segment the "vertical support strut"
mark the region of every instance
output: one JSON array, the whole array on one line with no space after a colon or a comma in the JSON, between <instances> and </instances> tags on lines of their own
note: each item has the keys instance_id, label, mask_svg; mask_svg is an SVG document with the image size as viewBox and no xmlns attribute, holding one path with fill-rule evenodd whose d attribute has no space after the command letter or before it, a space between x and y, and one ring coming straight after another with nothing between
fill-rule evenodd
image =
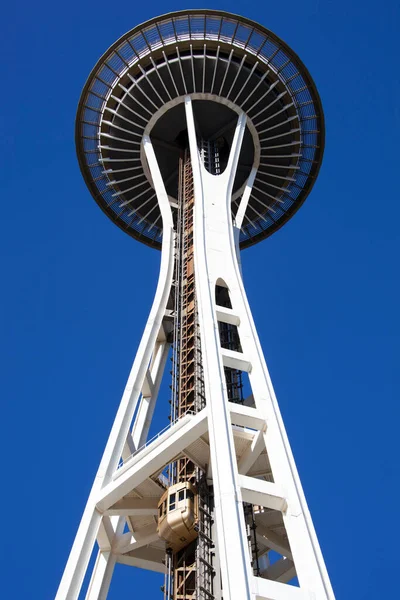
<instances>
[{"instance_id":1,"label":"vertical support strut","mask_svg":"<svg viewBox=\"0 0 400 600\"><path fill-rule=\"evenodd\" d=\"M286 592L275 582L270 582L257 576L259 565L255 564L256 577L250 567L249 549L242 503L243 496L273 511L277 505L268 496L268 490L275 490L280 499L279 505L300 587L320 600L334 599L332 589L307 506L252 317L242 282L231 212L232 190L246 119L242 112L239 116L227 167L221 175L214 177L203 167L198 150L191 98L186 96L185 104L195 189L195 233L194 242L200 326L203 346L206 350L203 363L207 402L217 535L224 598L243 600L253 596L272 599L283 597ZM229 412L229 397L223 374L225 365L221 350L214 296L216 283L222 279L229 290L233 314L239 325L241 353L236 352L236 358L231 361L248 372L256 411L268 425L262 433L274 483L249 478L247 484L266 490L260 495L247 493L246 480L239 476ZM239 226L254 178L254 170L248 180L237 224ZM256 546L252 544L252 557L258 553ZM224 382L221 387L216 382Z\"/></svg>"},{"instance_id":2,"label":"vertical support strut","mask_svg":"<svg viewBox=\"0 0 400 600\"><path fill-rule=\"evenodd\" d=\"M214 310L215 282L210 281L209 264L211 257L208 253L207 227L213 227L207 216L208 208L204 205L213 199L215 204L221 203L225 206L228 196L230 205L231 193L245 127L246 119L243 113L239 118L239 126L236 130L227 168L223 174L215 177L207 173L200 159L193 115L192 103L190 97L185 97L185 106L194 181L195 199L195 256L200 325L202 344L207 350L204 356L203 365L206 395L209 408L208 416L211 457L213 473L215 511L217 526L218 545L224 595L231 600L246 600L251 598L251 576L246 532L241 502L241 496L237 472L236 458L227 400L225 380L219 342L218 327ZM204 183L208 178L212 183L212 194L205 194Z\"/></svg>"},{"instance_id":3,"label":"vertical support strut","mask_svg":"<svg viewBox=\"0 0 400 600\"><path fill-rule=\"evenodd\" d=\"M172 385L173 395L171 406L171 420L182 418L188 413L198 413L205 405L200 336L198 323L193 239L194 231L194 200L193 179L190 154L187 148L182 153L179 164L179 177L177 231L174 278L175 300L174 304L175 320L174 326L173 381ZM173 485L183 482L189 482L196 486L198 511L197 540L174 552L168 547L165 562L169 565L164 586L164 600L190 600L213 599L213 571L211 550L212 544L211 534L212 520L212 492L206 482L205 473L190 460L182 457L169 466L169 484Z\"/></svg>"},{"instance_id":4,"label":"vertical support strut","mask_svg":"<svg viewBox=\"0 0 400 600\"><path fill-rule=\"evenodd\" d=\"M153 303L145 329L115 418L78 530L56 595L56 600L77 600L99 530L102 525L102 515L97 509L96 505L100 492L111 480L113 474L116 470L124 450L125 445L130 435L130 428L137 404L144 385L145 378L158 335L161 329L167 303L170 293L173 271L173 253L174 233L172 216L168 198L149 136L144 136L143 142L146 154L151 170L160 208L163 224L163 238L159 278Z\"/></svg>"}]
</instances>

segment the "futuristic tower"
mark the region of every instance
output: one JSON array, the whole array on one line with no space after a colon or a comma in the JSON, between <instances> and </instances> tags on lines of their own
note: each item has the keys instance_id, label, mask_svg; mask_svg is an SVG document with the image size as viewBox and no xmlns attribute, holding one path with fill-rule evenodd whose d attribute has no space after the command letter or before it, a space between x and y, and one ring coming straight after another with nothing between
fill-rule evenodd
<instances>
[{"instance_id":1,"label":"futuristic tower","mask_svg":"<svg viewBox=\"0 0 400 600\"><path fill-rule=\"evenodd\" d=\"M106 599L115 562L165 573L164 600L258 600L334 599L332 589L298 475L243 286L239 251L270 236L296 212L310 192L321 164L324 142L324 122L320 99L310 75L295 53L279 38L255 22L220 11L190 10L157 17L128 32L105 53L93 70L83 90L76 119L76 143L81 170L92 195L105 213L127 234L161 251L161 266L154 303L57 593L57 600L78 599L96 539L98 552L85 600ZM169 426L150 441L146 441L165 368L172 371L171 394L158 400L171 412ZM135 596L134 579L129 598Z\"/></svg>"}]
</instances>

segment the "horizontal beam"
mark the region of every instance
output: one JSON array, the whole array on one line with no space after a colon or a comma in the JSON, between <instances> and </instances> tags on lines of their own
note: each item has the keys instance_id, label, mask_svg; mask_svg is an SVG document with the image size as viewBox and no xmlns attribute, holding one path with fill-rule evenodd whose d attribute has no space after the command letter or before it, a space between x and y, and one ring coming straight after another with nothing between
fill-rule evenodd
<instances>
[{"instance_id":1,"label":"horizontal beam","mask_svg":"<svg viewBox=\"0 0 400 600\"><path fill-rule=\"evenodd\" d=\"M255 594L255 600L310 600L311 597L309 592L300 588L282 583L272 581L258 577L253 577L253 594Z\"/></svg>"},{"instance_id":2,"label":"horizontal beam","mask_svg":"<svg viewBox=\"0 0 400 600\"><path fill-rule=\"evenodd\" d=\"M239 484L241 488L242 496L244 502L248 502L254 505L264 506L265 507L283 512L287 509L287 503L280 488L276 484L244 475L239 475Z\"/></svg>"},{"instance_id":3,"label":"horizontal beam","mask_svg":"<svg viewBox=\"0 0 400 600\"><path fill-rule=\"evenodd\" d=\"M232 424L238 425L249 428L254 429L261 431L266 431L267 424L265 419L256 408L249 407L242 405L229 402L228 404L231 416L231 420Z\"/></svg>"},{"instance_id":4,"label":"horizontal beam","mask_svg":"<svg viewBox=\"0 0 400 600\"><path fill-rule=\"evenodd\" d=\"M207 431L207 407L193 416L187 416L181 419L147 446L132 457L116 474L115 479L100 491L97 502L97 507L102 513L120 500L154 473L158 473L188 446Z\"/></svg>"},{"instance_id":5,"label":"horizontal beam","mask_svg":"<svg viewBox=\"0 0 400 600\"><path fill-rule=\"evenodd\" d=\"M238 326L240 325L240 320L239 316L235 314L233 310L228 308L217 306L216 309L217 321L222 322Z\"/></svg>"},{"instance_id":6,"label":"horizontal beam","mask_svg":"<svg viewBox=\"0 0 400 600\"><path fill-rule=\"evenodd\" d=\"M130 566L132 566L161 573L165 573L165 566L161 563L155 562L157 561L152 561L145 559L134 557L127 555L116 555L116 562Z\"/></svg>"},{"instance_id":7,"label":"horizontal beam","mask_svg":"<svg viewBox=\"0 0 400 600\"><path fill-rule=\"evenodd\" d=\"M251 363L242 353L230 350L225 348L221 348L221 352L224 366L227 367L247 372L251 372Z\"/></svg>"},{"instance_id":8,"label":"horizontal beam","mask_svg":"<svg viewBox=\"0 0 400 600\"><path fill-rule=\"evenodd\" d=\"M272 475L272 471L271 468L268 468L268 469L264 467L264 468L255 471L251 471L250 476L256 478L264 478ZM249 472L251 470L250 468ZM242 473L245 474L247 473Z\"/></svg>"},{"instance_id":9,"label":"horizontal beam","mask_svg":"<svg viewBox=\"0 0 400 600\"><path fill-rule=\"evenodd\" d=\"M157 515L159 498L154 497L146 498L140 498L126 497L112 505L104 514L109 515L134 516L148 516Z\"/></svg>"}]
</instances>

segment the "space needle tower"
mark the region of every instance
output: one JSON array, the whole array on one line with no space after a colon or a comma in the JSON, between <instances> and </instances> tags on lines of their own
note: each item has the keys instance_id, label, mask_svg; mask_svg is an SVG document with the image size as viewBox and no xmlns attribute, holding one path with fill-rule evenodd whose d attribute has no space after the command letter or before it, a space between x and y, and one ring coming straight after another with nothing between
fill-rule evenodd
<instances>
[{"instance_id":1,"label":"space needle tower","mask_svg":"<svg viewBox=\"0 0 400 600\"><path fill-rule=\"evenodd\" d=\"M106 599L116 562L165 574L160 598L167 600L329 600L335 599L288 441L242 281L240 251L267 238L290 219L308 196L319 171L324 147L324 120L319 96L310 75L296 54L276 35L255 22L222 11L188 10L162 15L134 28L112 45L95 66L83 90L76 118L76 144L81 171L93 198L110 219L129 236L161 251L159 276L154 301L56 597L57 600ZM157 401L159 410L165 410L167 427L150 440L148 435ZM135 572L132 568L132 586L126 592L126 598L144 598L135 592ZM165 369L171 372L170 387L161 384ZM90 574L85 578L93 551L97 554Z\"/></svg>"}]
</instances>

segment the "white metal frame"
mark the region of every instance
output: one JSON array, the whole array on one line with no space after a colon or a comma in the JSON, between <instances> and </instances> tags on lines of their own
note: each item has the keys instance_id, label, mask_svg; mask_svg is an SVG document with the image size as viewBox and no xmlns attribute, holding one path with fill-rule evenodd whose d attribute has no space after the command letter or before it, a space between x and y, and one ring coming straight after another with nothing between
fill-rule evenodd
<instances>
[{"instance_id":1,"label":"white metal frame","mask_svg":"<svg viewBox=\"0 0 400 600\"><path fill-rule=\"evenodd\" d=\"M143 146L162 214L163 236L160 273L154 302L70 555L57 595L55 600L77 600L96 538L100 548L85 600L106 599L115 561L160 571L160 565L148 560L135 559L126 555L127 551L146 546L155 540L154 528L137 535L123 532L126 517L131 514L156 514L156 505L148 500L123 499L135 487L157 472L208 431L209 436L211 467L215 501L216 545L220 565L224 600L294 600L298 599L333 600L334 596L305 499L245 293L240 270L238 242L240 229L257 169L251 171L233 225L231 211L232 189L246 123L246 113L240 113L227 166L221 175L213 176L204 168L197 145L192 100L189 95L184 98L195 191L194 240L197 297L207 406L200 413L180 419L154 441L137 452L146 441L169 349L162 326L172 281L174 252L174 236L171 210L149 135L143 137ZM280 562L267 568L267 575L275 573L277 581L254 577L251 567L242 505L243 501L281 511L290 544L290 549L268 531L269 544L284 555ZM229 404L225 384L224 365L248 371L255 407ZM242 352L235 352L221 348L218 330L218 320L238 325ZM236 456L232 423L253 429L253 441L238 463ZM274 483L247 475L251 466L266 447ZM232 309L215 306L215 285L222 281L229 291ZM285 585L285 573L293 573L294 562L300 587ZM137 407L136 418L131 431L131 423ZM125 460L123 468L118 469L121 458Z\"/></svg>"}]
</instances>

